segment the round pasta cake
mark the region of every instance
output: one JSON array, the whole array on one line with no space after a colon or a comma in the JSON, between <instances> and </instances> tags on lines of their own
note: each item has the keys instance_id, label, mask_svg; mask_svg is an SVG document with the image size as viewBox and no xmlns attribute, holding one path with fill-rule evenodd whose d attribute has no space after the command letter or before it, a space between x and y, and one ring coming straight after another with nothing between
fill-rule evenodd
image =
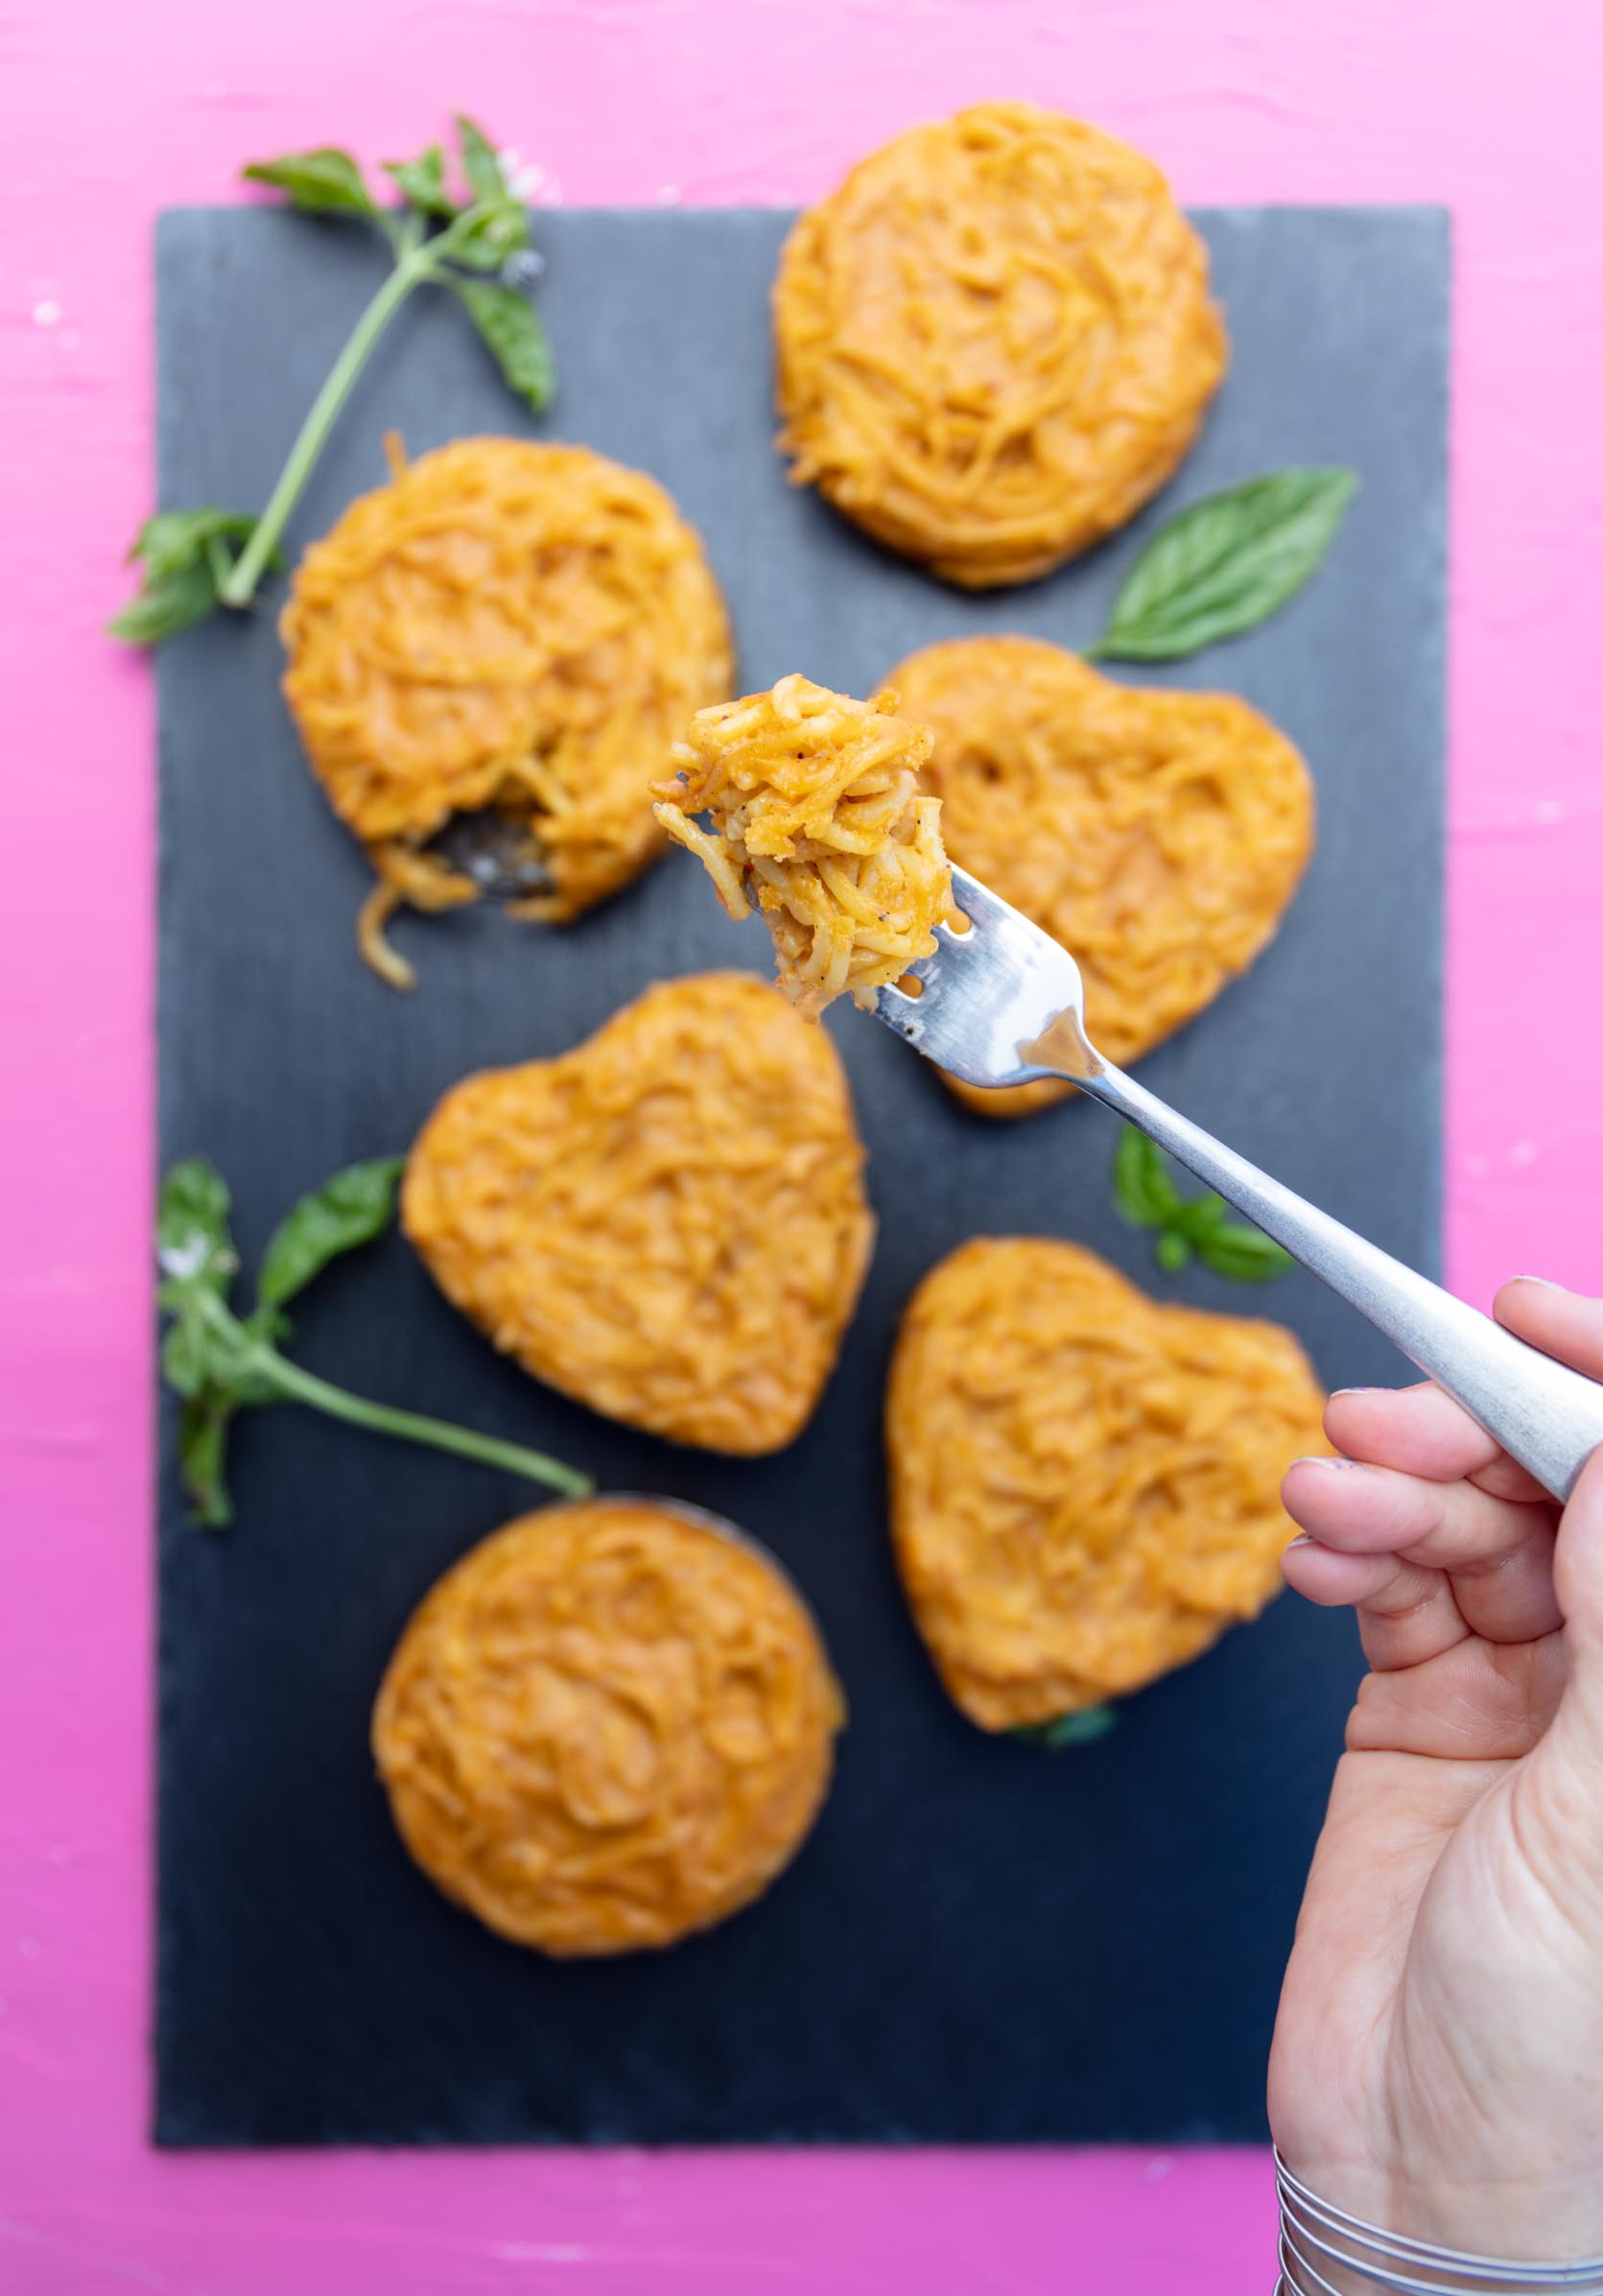
<instances>
[{"instance_id":1,"label":"round pasta cake","mask_svg":"<svg viewBox=\"0 0 1603 2296\"><path fill-rule=\"evenodd\" d=\"M1279 1588L1279 1558L1294 1530L1279 1501L1279 1481L1294 1456L1324 1449L1321 1391L1297 1338L1275 1323L1157 1305L1090 1251L1051 1239L978 1238L932 1269L909 1304L894 1355L887 1398L892 1538L914 1617L953 1700L980 1727L994 1731L1048 1720L1134 1691L1208 1648L1230 1623L1254 1617Z\"/></svg>"},{"instance_id":2,"label":"round pasta cake","mask_svg":"<svg viewBox=\"0 0 1603 2296\"><path fill-rule=\"evenodd\" d=\"M535 1376L601 1413L682 1443L744 1456L782 1449L808 1422L829 1375L865 1274L875 1230L847 1081L833 1045L769 986L747 975L715 972L658 984L620 1011L586 1042L560 1057L470 1077L445 1096L413 1145L402 1190L402 1224L446 1296Z\"/></svg>"},{"instance_id":3,"label":"round pasta cake","mask_svg":"<svg viewBox=\"0 0 1603 2296\"><path fill-rule=\"evenodd\" d=\"M773 294L782 439L796 483L810 483L872 535L971 588L1019 582L1044 574L1125 522L1160 488L1186 454L1226 367L1226 334L1209 293L1207 252L1151 161L1093 127L1025 103L994 103L909 130L861 161L834 194L800 218L787 244Z\"/></svg>"},{"instance_id":4,"label":"round pasta cake","mask_svg":"<svg viewBox=\"0 0 1603 2296\"><path fill-rule=\"evenodd\" d=\"M813 1619L789 1579L761 1551L711 1519L665 1501L609 1496L523 1516L480 1544L436 1583L406 1627L385 1675L372 1718L372 1750L399 1832L411 1855L440 1889L503 1935L554 1955L601 1955L664 1945L719 1921L759 1896L800 1848L826 1796L844 1706Z\"/></svg>"},{"instance_id":5,"label":"round pasta cake","mask_svg":"<svg viewBox=\"0 0 1603 2296\"><path fill-rule=\"evenodd\" d=\"M938 801L920 793L918 775L931 750L931 734L897 718L894 691L865 704L791 675L770 691L700 711L672 753L673 774L653 785L657 817L670 836L701 858L730 916L748 917L753 900L769 925L778 957L778 985L809 1019L843 991L871 1007L875 990L935 951L933 926L951 906L950 871L940 839Z\"/></svg>"},{"instance_id":6,"label":"round pasta cake","mask_svg":"<svg viewBox=\"0 0 1603 2296\"><path fill-rule=\"evenodd\" d=\"M664 848L646 788L693 712L730 692L733 655L725 609L698 538L656 482L580 446L483 438L460 440L407 464L398 456L391 483L356 501L298 565L281 625L288 659L283 687L311 764L337 813L366 847L379 881L362 915L363 953L396 986L411 985L411 970L385 942L385 922L401 904L436 911L478 898L478 879L431 843L455 817L493 814L504 827L525 891L510 914L564 923L621 888Z\"/></svg>"},{"instance_id":7,"label":"round pasta cake","mask_svg":"<svg viewBox=\"0 0 1603 2296\"><path fill-rule=\"evenodd\" d=\"M1101 675L1065 649L1030 637L986 636L937 643L902 661L886 681L906 715L932 729L933 745L921 780L942 801L941 832L951 859L1027 915L1074 956L1085 981L1087 1033L1099 1052L1120 1066L1135 1059L1197 1015L1271 940L1308 864L1316 828L1312 780L1296 747L1267 720L1238 697L1125 686ZM1062 1098L1073 1088L1051 1080L989 1091L946 1078L962 1100L988 1115L1017 1115Z\"/></svg>"}]
</instances>

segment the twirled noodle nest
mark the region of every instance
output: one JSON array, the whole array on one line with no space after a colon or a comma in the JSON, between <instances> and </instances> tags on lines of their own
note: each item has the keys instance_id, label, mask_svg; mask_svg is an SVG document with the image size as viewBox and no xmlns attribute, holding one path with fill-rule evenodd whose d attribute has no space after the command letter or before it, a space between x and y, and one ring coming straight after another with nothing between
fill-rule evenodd
<instances>
[{"instance_id":1,"label":"twirled noodle nest","mask_svg":"<svg viewBox=\"0 0 1603 2296\"><path fill-rule=\"evenodd\" d=\"M670 836L701 858L729 914L747 917L753 898L770 927L778 958L778 984L807 1017L814 1017L841 991L871 1006L874 991L935 950L932 927L951 906L950 871L941 842L938 800L920 793L918 776L931 747L930 732L897 719L894 692L868 705L790 675L766 693L701 711L672 754L676 773L653 785L658 818Z\"/></svg>"},{"instance_id":2,"label":"twirled noodle nest","mask_svg":"<svg viewBox=\"0 0 1603 2296\"><path fill-rule=\"evenodd\" d=\"M289 659L283 686L314 770L339 815L366 846L380 882L363 913L361 943L370 962L397 986L411 985L411 970L385 943L384 923L400 904L436 911L477 899L476 880L429 845L453 816L494 811L521 831L531 892L508 906L513 916L563 923L621 888L664 848L646 789L693 711L730 693L733 661L726 612L698 538L656 482L580 446L470 438L396 467L392 483L356 501L299 564L281 624Z\"/></svg>"},{"instance_id":3,"label":"twirled noodle nest","mask_svg":"<svg viewBox=\"0 0 1603 2296\"><path fill-rule=\"evenodd\" d=\"M536 1377L604 1414L674 1440L730 1454L766 1454L791 1441L811 1415L834 1363L865 1273L874 1235L849 1090L835 1048L771 987L746 975L710 973L654 986L566 1055L469 1077L447 1094L417 1137L401 1192L404 1228L448 1298Z\"/></svg>"},{"instance_id":4,"label":"twirled noodle nest","mask_svg":"<svg viewBox=\"0 0 1603 2296\"><path fill-rule=\"evenodd\" d=\"M1088 1035L1117 1064L1131 1062L1201 1011L1271 940L1309 859L1315 828L1312 780L1295 746L1266 719L1237 697L1132 687L1111 681L1061 648L1028 637L954 639L920 651L889 673L901 708L934 731L922 783L942 800L942 835L952 859L1040 925L1073 955L1084 976ZM1071 1090L1050 1081L991 1092L947 1078L962 1099L989 1115L1019 1115Z\"/></svg>"},{"instance_id":5,"label":"twirled noodle nest","mask_svg":"<svg viewBox=\"0 0 1603 2296\"><path fill-rule=\"evenodd\" d=\"M865 530L955 583L978 588L1040 577L1128 520L1163 485L1186 454L1226 366L1225 329L1209 294L1207 251L1149 160L1092 127L1027 104L986 104L905 133L859 164L835 193L800 218L786 247L774 292L781 438L795 482L810 482Z\"/></svg>"},{"instance_id":6,"label":"twirled noodle nest","mask_svg":"<svg viewBox=\"0 0 1603 2296\"><path fill-rule=\"evenodd\" d=\"M1046 1720L1135 1690L1209 1647L1231 1622L1256 1616L1279 1586L1279 1558L1293 1530L1279 1503L1279 1479L1294 1456L1323 1449L1321 1391L1297 1339L1278 1324L1156 1305L1090 1251L1049 1239L976 1239L938 1264L912 1297L894 1356L887 1404L893 1540L914 1615L951 1696L975 1722L991 1731Z\"/></svg>"},{"instance_id":7,"label":"twirled noodle nest","mask_svg":"<svg viewBox=\"0 0 1603 2296\"><path fill-rule=\"evenodd\" d=\"M758 1896L796 1853L825 1798L844 1707L813 1621L790 1582L763 1554L691 1512L661 1502L611 1497L526 1515L484 1541L436 1584L405 1630L389 1666L373 1714L372 1747L399 1831L413 1858L445 1893L507 1937L554 1955L601 1955L663 1945L719 1921Z\"/></svg>"}]
</instances>

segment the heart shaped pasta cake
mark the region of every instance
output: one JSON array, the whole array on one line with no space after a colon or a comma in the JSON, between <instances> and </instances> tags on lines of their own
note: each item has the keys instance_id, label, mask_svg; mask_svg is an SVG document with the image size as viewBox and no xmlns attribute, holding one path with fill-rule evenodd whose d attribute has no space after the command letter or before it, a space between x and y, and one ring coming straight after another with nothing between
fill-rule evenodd
<instances>
[{"instance_id":1,"label":"heart shaped pasta cake","mask_svg":"<svg viewBox=\"0 0 1603 2296\"><path fill-rule=\"evenodd\" d=\"M1134 1691L1208 1648L1232 1622L1254 1617L1279 1588L1279 1558L1294 1530L1279 1501L1279 1481L1294 1456L1324 1449L1321 1391L1297 1338L1276 1323L1157 1305L1089 1250L1050 1239L980 1238L959 1247L928 1275L909 1304L894 1356L887 1399L892 1530L900 1571L919 1628L953 1699L980 1727L994 1731L1047 1720Z\"/></svg>"},{"instance_id":2,"label":"heart shaped pasta cake","mask_svg":"<svg viewBox=\"0 0 1603 2296\"><path fill-rule=\"evenodd\" d=\"M777 990L747 975L715 972L655 985L566 1055L470 1077L445 1096L413 1147L402 1193L403 1226L446 1295L533 1375L605 1415L687 1444L733 1454L765 1454L789 1444L810 1418L834 1362L867 1266L875 1227L861 1180L864 1161L844 1073L828 1035L804 1021Z\"/></svg>"},{"instance_id":3,"label":"heart shaped pasta cake","mask_svg":"<svg viewBox=\"0 0 1603 2296\"><path fill-rule=\"evenodd\" d=\"M1297 749L1268 720L1235 696L1133 687L1106 678L1062 648L1030 637L1002 636L953 640L925 649L901 663L886 679L906 719L933 728L934 746L920 778L942 802L941 828L948 856L1060 941L1084 975L1088 1034L1116 1065L1131 1062L1198 1014L1270 941L1304 872L1315 837L1313 783ZM989 1091L947 1079L963 1100L988 1115L1017 1115L1064 1097L1073 1087L1051 1081Z\"/></svg>"}]
</instances>

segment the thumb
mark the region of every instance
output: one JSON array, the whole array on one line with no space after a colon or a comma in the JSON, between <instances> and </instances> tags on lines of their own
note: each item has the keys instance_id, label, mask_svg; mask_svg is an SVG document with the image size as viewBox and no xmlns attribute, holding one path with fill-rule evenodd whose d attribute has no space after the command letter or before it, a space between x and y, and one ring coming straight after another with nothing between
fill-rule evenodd
<instances>
[{"instance_id":1,"label":"thumb","mask_svg":"<svg viewBox=\"0 0 1603 2296\"><path fill-rule=\"evenodd\" d=\"M1574 1700L1591 1716L1593 1757L1603 1757L1603 1451L1600 1447L1584 1469L1563 1516L1554 1559L1555 1592L1566 1621L1566 1650ZM1603 1382L1603 1302L1544 1280L1521 1276L1501 1287L1493 1309L1498 1321L1531 1344L1593 1380Z\"/></svg>"},{"instance_id":2,"label":"thumb","mask_svg":"<svg viewBox=\"0 0 1603 2296\"><path fill-rule=\"evenodd\" d=\"M1569 1676L1564 1702L1566 1725L1581 1724L1591 1759L1603 1763L1603 1450L1600 1446L1585 1466L1561 1521L1554 1556L1554 1588L1564 1619Z\"/></svg>"}]
</instances>

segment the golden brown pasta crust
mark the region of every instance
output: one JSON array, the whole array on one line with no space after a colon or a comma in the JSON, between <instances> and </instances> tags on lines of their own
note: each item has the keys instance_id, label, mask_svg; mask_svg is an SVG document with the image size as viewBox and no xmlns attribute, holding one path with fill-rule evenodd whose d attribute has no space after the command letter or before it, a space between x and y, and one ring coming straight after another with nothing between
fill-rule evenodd
<instances>
[{"instance_id":1,"label":"golden brown pasta crust","mask_svg":"<svg viewBox=\"0 0 1603 2296\"><path fill-rule=\"evenodd\" d=\"M421 847L455 815L494 808L528 825L547 883L511 911L542 922L565 922L619 888L664 848L645 787L695 709L730 693L733 657L725 610L698 538L656 482L578 445L469 438L424 456L352 506L299 564L281 624L289 660L283 686L313 768L339 815L367 847L383 886L377 906L447 907L478 897L473 880ZM396 959L385 970L403 986L409 970Z\"/></svg>"},{"instance_id":2,"label":"golden brown pasta crust","mask_svg":"<svg viewBox=\"0 0 1603 2296\"><path fill-rule=\"evenodd\" d=\"M1254 1617L1279 1588L1279 1558L1293 1530L1279 1502L1279 1479L1295 1455L1323 1450L1321 1391L1296 1337L1277 1324L1157 1305L1088 1250L1049 1239L972 1240L932 1269L910 1301L894 1356L887 1401L893 1541L914 1616L952 1698L979 1726L993 1732L1048 1719L1135 1690L1208 1648L1231 1622Z\"/></svg>"},{"instance_id":3,"label":"golden brown pasta crust","mask_svg":"<svg viewBox=\"0 0 1603 2296\"><path fill-rule=\"evenodd\" d=\"M601 1413L684 1443L734 1454L770 1453L791 1441L812 1415L858 1298L875 1234L846 1077L826 1033L807 1026L774 989L748 976L716 972L655 985L567 1055L470 1077L448 1093L414 1143L402 1190L403 1225L446 1295L533 1375Z\"/></svg>"},{"instance_id":4,"label":"golden brown pasta crust","mask_svg":"<svg viewBox=\"0 0 1603 2296\"><path fill-rule=\"evenodd\" d=\"M1312 779L1296 748L1266 718L1234 696L1130 687L1106 678L1062 648L1030 637L1002 636L953 640L927 648L899 664L886 682L908 715L934 730L923 784L942 800L942 834L952 859L1045 929L1073 955L1084 976L1088 1035L1118 1065L1133 1061L1200 1012L1269 943L1299 883L1312 848L1315 825ZM989 1092L947 1078L965 1102L989 1115L1017 1115L1064 1097L1073 1087L1048 1082Z\"/></svg>"},{"instance_id":5,"label":"golden brown pasta crust","mask_svg":"<svg viewBox=\"0 0 1603 2296\"><path fill-rule=\"evenodd\" d=\"M919 793L919 771L931 753L931 733L896 717L897 696L888 690L869 705L791 675L770 691L699 712L673 753L674 774L653 785L658 818L670 836L701 858L729 914L743 920L755 900L775 939L779 986L809 1019L843 991L872 1009L875 990L935 951L933 926L951 906L950 869L941 843L938 801ZM692 817L704 812L711 819L705 830Z\"/></svg>"},{"instance_id":6,"label":"golden brown pasta crust","mask_svg":"<svg viewBox=\"0 0 1603 2296\"><path fill-rule=\"evenodd\" d=\"M789 1580L763 1555L695 1514L663 1502L604 1498L524 1516L480 1544L436 1584L402 1634L379 1692L371 1727L374 1757L406 1847L436 1885L503 1935L554 1955L601 1955L663 1945L721 1920L759 1895L797 1852L825 1799L843 1706L813 1621Z\"/></svg>"},{"instance_id":7,"label":"golden brown pasta crust","mask_svg":"<svg viewBox=\"0 0 1603 2296\"><path fill-rule=\"evenodd\" d=\"M858 165L835 193L800 218L786 247L774 292L781 438L796 483L812 483L859 525L954 582L980 588L1037 578L1122 524L1164 484L1187 452L1226 365L1224 326L1208 294L1208 255L1155 166L1125 145L1084 124L1025 103L986 104L907 132Z\"/></svg>"}]
</instances>

